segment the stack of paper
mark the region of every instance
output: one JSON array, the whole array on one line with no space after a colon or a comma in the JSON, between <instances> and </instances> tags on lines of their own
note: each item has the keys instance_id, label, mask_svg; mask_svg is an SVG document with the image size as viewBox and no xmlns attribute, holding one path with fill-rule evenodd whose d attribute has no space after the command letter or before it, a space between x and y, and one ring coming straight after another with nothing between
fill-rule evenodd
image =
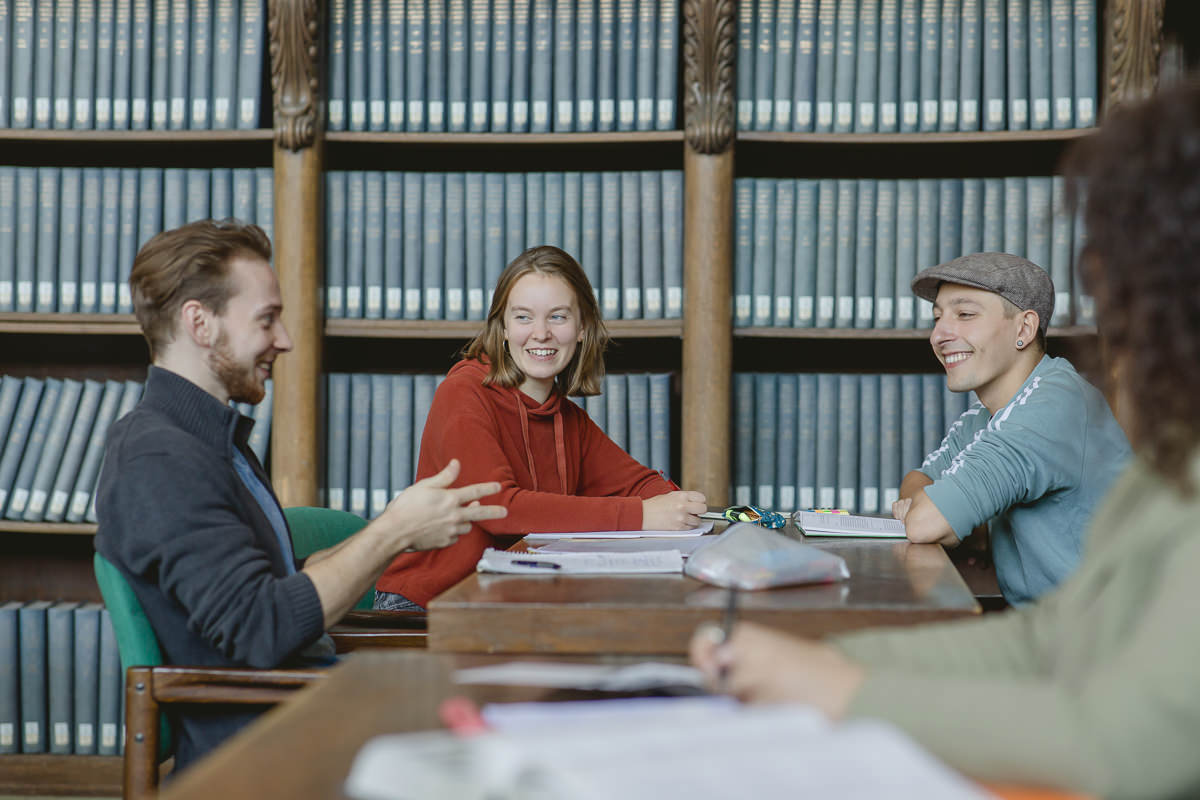
<instances>
[{"instance_id":1,"label":"stack of paper","mask_svg":"<svg viewBox=\"0 0 1200 800\"><path fill-rule=\"evenodd\" d=\"M635 553L586 553L544 554L537 552L523 552L503 551L488 548L477 564L476 571L516 574L562 575L569 574L681 573L683 566L682 556L678 550Z\"/></svg>"},{"instance_id":2,"label":"stack of paper","mask_svg":"<svg viewBox=\"0 0 1200 800\"><path fill-rule=\"evenodd\" d=\"M796 511L793 515L793 520L802 533L813 536L872 537L879 538L905 538L906 534L903 521L888 518L806 511Z\"/></svg>"},{"instance_id":3,"label":"stack of paper","mask_svg":"<svg viewBox=\"0 0 1200 800\"><path fill-rule=\"evenodd\" d=\"M706 521L696 528L685 530L666 531L660 530L626 531L593 531L571 532L550 532L530 533L525 536L526 540L537 540L569 538L574 539L603 539L624 538L691 537L700 536L711 531L713 527L712 521Z\"/></svg>"}]
</instances>

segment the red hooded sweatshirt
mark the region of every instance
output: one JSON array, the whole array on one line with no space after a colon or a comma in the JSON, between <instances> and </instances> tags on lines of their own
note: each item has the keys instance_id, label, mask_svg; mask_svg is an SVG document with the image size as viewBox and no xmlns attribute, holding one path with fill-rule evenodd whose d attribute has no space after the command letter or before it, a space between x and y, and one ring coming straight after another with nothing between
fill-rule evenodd
<instances>
[{"instance_id":1,"label":"red hooded sweatshirt","mask_svg":"<svg viewBox=\"0 0 1200 800\"><path fill-rule=\"evenodd\" d=\"M454 366L437 389L423 432L417 470L417 480L437 473L456 457L462 466L456 486L498 480L502 490L480 502L507 506L508 517L480 522L448 548L399 555L377 581L381 591L398 593L421 606L471 573L484 550L497 544L494 536L556 531L639 530L642 524L642 500L677 489L658 473L637 462L603 433L583 409L555 390L542 405L517 389L482 385L489 368L478 360L464 359Z\"/></svg>"}]
</instances>

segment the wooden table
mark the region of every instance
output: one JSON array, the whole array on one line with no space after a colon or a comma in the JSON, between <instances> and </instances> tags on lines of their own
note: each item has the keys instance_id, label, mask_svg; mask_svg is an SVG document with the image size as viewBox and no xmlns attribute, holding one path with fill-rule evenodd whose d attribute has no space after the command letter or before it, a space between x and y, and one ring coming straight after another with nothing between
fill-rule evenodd
<instances>
[{"instance_id":1,"label":"wooden table","mask_svg":"<svg viewBox=\"0 0 1200 800\"><path fill-rule=\"evenodd\" d=\"M165 787L161 800L261 800L265 798L288 798L292 800L337 800L345 797L341 787L359 748L374 735L441 728L436 707L447 695L464 695L480 703L577 698L580 694L532 687L462 686L453 683L453 669L509 660L490 656L439 654L411 650L361 651L350 657L325 680L299 692ZM1010 800L1071 800L1067 794L992 787L1000 797ZM607 657L605 661L633 661L628 657Z\"/></svg>"},{"instance_id":2,"label":"wooden table","mask_svg":"<svg viewBox=\"0 0 1200 800\"><path fill-rule=\"evenodd\" d=\"M704 621L720 621L727 601L727 591L682 575L586 576L500 575L475 573L430 603L428 649L442 652L683 654L693 630ZM845 582L740 593L739 617L803 635L816 636L868 627L906 625L980 614L979 605L940 545L913 544L905 540L808 538L807 542L845 558L852 576Z\"/></svg>"}]
</instances>

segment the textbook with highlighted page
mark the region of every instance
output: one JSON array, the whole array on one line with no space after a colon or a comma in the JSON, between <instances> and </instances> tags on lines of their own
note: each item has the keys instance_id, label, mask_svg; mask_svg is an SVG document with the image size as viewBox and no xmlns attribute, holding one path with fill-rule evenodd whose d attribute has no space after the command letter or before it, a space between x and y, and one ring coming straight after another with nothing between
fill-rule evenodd
<instances>
[{"instance_id":1,"label":"textbook with highlighted page","mask_svg":"<svg viewBox=\"0 0 1200 800\"><path fill-rule=\"evenodd\" d=\"M805 535L819 537L902 538L906 537L903 521L889 518L866 516L838 513L798 510L792 516L794 524Z\"/></svg>"}]
</instances>

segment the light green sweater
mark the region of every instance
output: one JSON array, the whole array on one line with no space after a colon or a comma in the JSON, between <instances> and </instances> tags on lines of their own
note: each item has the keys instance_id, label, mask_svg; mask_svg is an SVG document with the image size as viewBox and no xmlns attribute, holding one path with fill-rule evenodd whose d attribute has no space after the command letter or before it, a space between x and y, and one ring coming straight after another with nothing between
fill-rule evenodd
<instances>
[{"instance_id":1,"label":"light green sweater","mask_svg":"<svg viewBox=\"0 0 1200 800\"><path fill-rule=\"evenodd\" d=\"M893 722L950 765L977 779L1068 789L1111 798L1200 797L1200 492L1188 499L1167 487L1137 459L1115 484L1094 517L1080 567L1065 583L1030 606L984 619L909 629L850 634L831 640L849 656L868 666L868 677L851 704L848 716L881 718ZM1194 482L1200 487L1200 456L1190 463Z\"/></svg>"}]
</instances>

